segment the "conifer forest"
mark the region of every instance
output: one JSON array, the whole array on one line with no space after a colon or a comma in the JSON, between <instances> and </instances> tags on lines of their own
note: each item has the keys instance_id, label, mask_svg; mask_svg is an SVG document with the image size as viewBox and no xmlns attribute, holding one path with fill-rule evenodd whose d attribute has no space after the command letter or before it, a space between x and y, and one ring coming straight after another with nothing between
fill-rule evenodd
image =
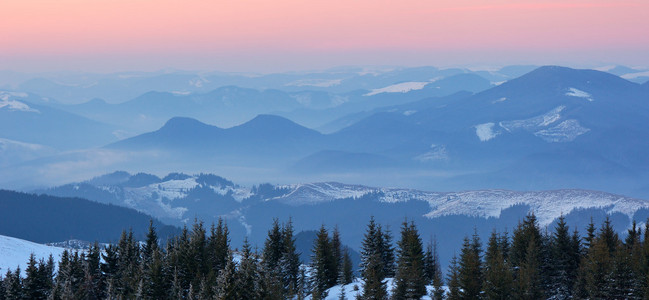
<instances>
[{"instance_id":1,"label":"conifer forest","mask_svg":"<svg viewBox=\"0 0 649 300\"><path fill-rule=\"evenodd\" d=\"M310 262L301 262L295 245L294 230L290 220L284 223L277 220L272 224L262 248L253 247L246 240L240 249L231 249L227 224L221 220L207 228L202 222L195 222L191 228L185 227L180 234L162 243L152 224L144 241L137 241L131 232L124 232L118 243L100 247L97 243L88 250L65 251L58 262L51 256L46 260L36 260L32 255L25 270L9 270L0 277L0 300L31 299L326 299L419 299L423 297L434 299L646 299L649 295L649 224L643 229L634 223L624 238L617 235L608 219L598 226L591 222L583 237L576 229L571 229L562 217L554 228L540 228L534 214L528 214L511 233L494 231L486 242L475 234L466 236L463 244L443 273L434 241L423 242L415 223L405 220L396 236L372 218L368 221L362 243L360 266L353 266L347 248L342 245L338 228L321 227L313 244ZM335 295L329 294L334 286L348 286L353 283L354 290L338 289Z\"/></svg>"}]
</instances>

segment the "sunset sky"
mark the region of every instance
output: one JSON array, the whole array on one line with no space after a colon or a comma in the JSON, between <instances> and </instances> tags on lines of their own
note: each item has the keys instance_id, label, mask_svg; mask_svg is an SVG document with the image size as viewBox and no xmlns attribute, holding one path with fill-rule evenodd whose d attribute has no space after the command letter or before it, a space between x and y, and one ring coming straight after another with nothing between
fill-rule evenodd
<instances>
[{"instance_id":1,"label":"sunset sky","mask_svg":"<svg viewBox=\"0 0 649 300\"><path fill-rule=\"evenodd\" d=\"M95 71L152 70L165 68L258 72L316 69L342 65L380 65L493 66L512 64L551 64L574 65L622 64L649 67L649 0L572 0L568 1L536 0L280 0L272 1L240 0L0 0L0 70L35 71L70 70Z\"/></svg>"}]
</instances>

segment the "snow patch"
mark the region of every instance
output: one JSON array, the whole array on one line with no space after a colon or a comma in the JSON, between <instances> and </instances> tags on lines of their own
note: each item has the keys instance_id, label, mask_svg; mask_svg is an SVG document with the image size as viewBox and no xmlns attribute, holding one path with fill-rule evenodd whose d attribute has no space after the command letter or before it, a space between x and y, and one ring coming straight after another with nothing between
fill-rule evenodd
<instances>
[{"instance_id":1,"label":"snow patch","mask_svg":"<svg viewBox=\"0 0 649 300\"><path fill-rule=\"evenodd\" d=\"M444 160L448 160L449 156L445 145L438 145L432 144L431 147L430 151L427 152L417 156L413 159L423 162L427 162Z\"/></svg>"},{"instance_id":2,"label":"snow patch","mask_svg":"<svg viewBox=\"0 0 649 300\"><path fill-rule=\"evenodd\" d=\"M491 122L490 123L486 123L477 125L475 127L476 134L480 140L481 141L485 142L490 140L494 138L501 133L497 132L494 132L493 128L495 124Z\"/></svg>"},{"instance_id":3,"label":"snow patch","mask_svg":"<svg viewBox=\"0 0 649 300\"><path fill-rule=\"evenodd\" d=\"M374 191L373 189L362 186L349 185L331 182L326 182L322 183L316 183L289 185L279 186L280 189L289 189L292 191L285 195L268 199L266 201L279 200L293 205L308 204L312 204L331 201L338 199L344 199L351 198L356 199Z\"/></svg>"},{"instance_id":4,"label":"snow patch","mask_svg":"<svg viewBox=\"0 0 649 300\"><path fill-rule=\"evenodd\" d=\"M502 128L510 132L517 130L525 130L530 131L539 130L540 128L548 126L558 121L561 117L560 113L565 109L565 106L559 106L548 112L542 115L541 115L527 119L520 120L504 121L500 122L499 125Z\"/></svg>"},{"instance_id":5,"label":"snow patch","mask_svg":"<svg viewBox=\"0 0 649 300\"><path fill-rule=\"evenodd\" d=\"M362 96L371 96L383 93L406 93L413 90L418 90L422 89L431 82L404 82L402 83L394 84L386 87L372 90L368 93L367 93Z\"/></svg>"},{"instance_id":6,"label":"snow patch","mask_svg":"<svg viewBox=\"0 0 649 300\"><path fill-rule=\"evenodd\" d=\"M535 132L534 134L548 142L568 142L572 141L580 135L581 135L591 130L584 127L583 128L577 120L571 119L562 122L559 124L553 127Z\"/></svg>"},{"instance_id":7,"label":"snow patch","mask_svg":"<svg viewBox=\"0 0 649 300\"><path fill-rule=\"evenodd\" d=\"M503 102L507 100L507 97L502 97L496 100L492 101L492 104Z\"/></svg>"},{"instance_id":8,"label":"snow patch","mask_svg":"<svg viewBox=\"0 0 649 300\"><path fill-rule=\"evenodd\" d=\"M303 86L322 87L330 87L338 85L340 85L343 80L344 79L303 79L295 81L285 84L285 86L297 86L299 87Z\"/></svg>"},{"instance_id":9,"label":"snow patch","mask_svg":"<svg viewBox=\"0 0 649 300\"><path fill-rule=\"evenodd\" d=\"M591 102L593 101L592 95L584 91L574 88L569 88L569 91L564 94L567 96L571 96L576 97L583 98Z\"/></svg>"}]
</instances>

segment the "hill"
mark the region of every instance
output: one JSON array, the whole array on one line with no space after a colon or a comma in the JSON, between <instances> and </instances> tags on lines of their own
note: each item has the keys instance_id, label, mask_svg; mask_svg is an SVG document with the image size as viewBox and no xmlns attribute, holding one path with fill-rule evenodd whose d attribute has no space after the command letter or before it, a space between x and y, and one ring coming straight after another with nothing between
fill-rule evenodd
<instances>
[{"instance_id":1,"label":"hill","mask_svg":"<svg viewBox=\"0 0 649 300\"><path fill-rule=\"evenodd\" d=\"M147 231L151 217L147 215L125 207L99 203L79 198L60 197L30 194L4 190L0 190L0 234L23 239L39 243L58 242L74 239L104 242L117 242L123 230L131 228L138 239L143 239ZM179 232L178 228L166 225L154 220L154 225L159 230L161 237L168 237Z\"/></svg>"}]
</instances>

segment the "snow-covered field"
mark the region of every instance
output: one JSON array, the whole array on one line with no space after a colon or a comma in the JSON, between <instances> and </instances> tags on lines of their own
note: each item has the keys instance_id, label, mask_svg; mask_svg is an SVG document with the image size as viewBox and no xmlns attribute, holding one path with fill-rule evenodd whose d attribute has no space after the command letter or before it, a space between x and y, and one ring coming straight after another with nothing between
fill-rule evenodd
<instances>
[{"instance_id":1,"label":"snow-covered field","mask_svg":"<svg viewBox=\"0 0 649 300\"><path fill-rule=\"evenodd\" d=\"M39 244L16 238L0 235L0 274L6 274L7 269L15 270L19 266L24 271L27 266L30 256L33 252L37 260L42 259L46 260L51 254L54 258L55 262L59 261L64 248L50 246Z\"/></svg>"}]
</instances>

